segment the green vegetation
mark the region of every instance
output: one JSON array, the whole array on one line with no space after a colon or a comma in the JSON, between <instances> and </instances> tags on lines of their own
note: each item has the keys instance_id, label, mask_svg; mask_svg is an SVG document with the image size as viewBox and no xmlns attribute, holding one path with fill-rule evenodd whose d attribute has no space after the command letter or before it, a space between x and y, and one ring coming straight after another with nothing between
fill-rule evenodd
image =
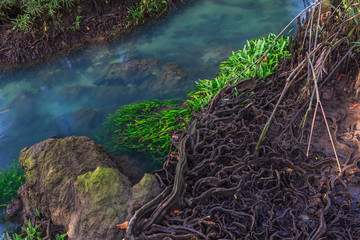
<instances>
[{"instance_id":1,"label":"green vegetation","mask_svg":"<svg viewBox=\"0 0 360 240\"><path fill-rule=\"evenodd\" d=\"M357 25L359 25L359 16L356 17L355 15L360 13L359 1L347 0L342 0L343 6L343 8L339 8L338 10L341 17L342 16L344 20L352 18L352 21Z\"/></svg>"},{"instance_id":2,"label":"green vegetation","mask_svg":"<svg viewBox=\"0 0 360 240\"><path fill-rule=\"evenodd\" d=\"M35 30L33 25L35 21L40 19L44 24L50 20L56 22L61 22L61 16L60 12L62 8L63 9L68 10L75 5L75 0L5 0L0 3L0 23L5 22L12 22L14 25L13 30L19 30L25 32L29 32ZM44 30L47 30L45 25Z\"/></svg>"},{"instance_id":3,"label":"green vegetation","mask_svg":"<svg viewBox=\"0 0 360 240\"><path fill-rule=\"evenodd\" d=\"M155 160L160 161L168 153L170 144L169 140L170 138L169 131L173 131L186 128L184 123L178 119L190 120L194 110L200 110L201 106L209 102L216 93L230 80L239 74L263 55L276 37L273 33L265 37L248 41L242 50L236 51L228 60L223 62L220 66L220 72L218 76L212 80L205 79L197 82L197 90L188 94L188 99L183 105L173 100L166 100L162 101L158 100L148 101L124 106L111 115L109 117L100 140L109 151L116 152L121 152L133 150L144 152L152 156ZM251 67L242 75L236 81L246 78L253 77L255 72L258 77L264 77L274 72L278 62L285 57L291 57L288 50L289 42L289 37L281 37L276 42L260 65Z\"/></svg>"},{"instance_id":4,"label":"green vegetation","mask_svg":"<svg viewBox=\"0 0 360 240\"><path fill-rule=\"evenodd\" d=\"M73 16L73 21L72 27L67 27L66 29L74 30L79 30L80 25L82 18L81 14L82 12L80 5L82 1L70 0L5 0L0 3L0 24L5 23L13 23L13 30L20 31L27 33L40 31L48 31L48 23L52 23L51 26L64 30L63 24L63 14ZM102 12L103 6L109 1L94 0L90 2L96 12ZM77 6L77 7L74 11L71 9Z\"/></svg>"},{"instance_id":5,"label":"green vegetation","mask_svg":"<svg viewBox=\"0 0 360 240\"><path fill-rule=\"evenodd\" d=\"M197 90L189 94L188 106L195 110L199 110L201 106L209 102L216 93L227 84L229 80L233 79L244 70L258 60L268 49L277 35L269 34L268 36L258 39L253 39L247 42L243 49L232 53L231 57L220 65L220 72L218 76L211 80L206 79L197 82ZM278 62L285 57L290 57L289 51L287 50L289 45L289 37L280 37L271 49L264 60L260 64L259 66L255 65L250 68L241 75L237 80L238 81L242 79L254 77L254 73L256 72L257 77L261 78L273 73L274 72Z\"/></svg>"},{"instance_id":6,"label":"green vegetation","mask_svg":"<svg viewBox=\"0 0 360 240\"><path fill-rule=\"evenodd\" d=\"M40 240L44 237L41 232L37 229L39 227L33 227L31 224L30 220L29 219L28 226L29 227L25 228L23 226L22 231L23 229L24 233L19 235L17 234L16 233L11 236L7 233L1 238L0 239L9 240ZM64 240L67 235L68 234L64 234L60 235L58 233L55 237L55 240Z\"/></svg>"},{"instance_id":7,"label":"green vegetation","mask_svg":"<svg viewBox=\"0 0 360 240\"><path fill-rule=\"evenodd\" d=\"M83 17L81 12L81 0L5 0L0 2L0 24L9 23L13 24L13 30L17 31L21 31L25 33L30 33L40 31L47 31L49 27L49 23L53 27L63 30L66 29L74 30L79 30L81 21ZM129 8L127 12L128 25L135 24L143 24L148 17L158 17L167 11L167 0L140 0L136 5ZM90 4L96 12L100 13L103 11L105 4L109 4L109 1L101 0L92 0ZM66 28L62 26L63 20L63 15L72 15L73 21L72 26ZM73 8L77 8L74 11Z\"/></svg>"},{"instance_id":8,"label":"green vegetation","mask_svg":"<svg viewBox=\"0 0 360 240\"><path fill-rule=\"evenodd\" d=\"M22 240L20 239L27 240L34 240L41 239L41 232L38 231L36 226L35 229L31 224L30 220L29 220L27 229L26 227L21 229L25 232L24 233L20 235L16 234L16 233L12 235L12 237L9 236L9 234L6 234L6 240Z\"/></svg>"},{"instance_id":9,"label":"green vegetation","mask_svg":"<svg viewBox=\"0 0 360 240\"><path fill-rule=\"evenodd\" d=\"M24 171L20 168L19 164L14 162L8 167L4 169L0 170L0 211L1 209L0 218L0 223L2 224L7 221L4 219L5 213L5 209L7 205L7 204L11 203L12 199L17 196L17 191L19 187L25 183L25 176ZM0 234L0 239L4 239L4 237L1 237L2 233L1 231Z\"/></svg>"},{"instance_id":10,"label":"green vegetation","mask_svg":"<svg viewBox=\"0 0 360 240\"><path fill-rule=\"evenodd\" d=\"M140 4L138 3L134 6L130 8L128 8L128 12L127 19L131 22L136 23L134 24L144 23L147 15L154 14L161 14L166 11L167 7L167 1L165 0L141 0Z\"/></svg>"},{"instance_id":11,"label":"green vegetation","mask_svg":"<svg viewBox=\"0 0 360 240\"><path fill-rule=\"evenodd\" d=\"M162 101L158 100L153 100L151 101L145 101L140 103L127 105L117 110L115 114L110 115L108 121L105 125L105 132L102 137L106 137L102 141L107 149L112 152L125 152L133 150L144 151L152 156L153 158L158 159L167 154L169 147L169 142L170 136L167 132L180 129L185 127L184 123L179 123L178 119L183 118L187 119L189 109L184 108L179 101L173 100L166 100Z\"/></svg>"},{"instance_id":12,"label":"green vegetation","mask_svg":"<svg viewBox=\"0 0 360 240\"><path fill-rule=\"evenodd\" d=\"M13 163L7 168L0 171L0 207L6 207L6 205L10 203L13 198L17 196L17 189L22 185L25 183L25 175L23 171L20 167L18 163Z\"/></svg>"}]
</instances>

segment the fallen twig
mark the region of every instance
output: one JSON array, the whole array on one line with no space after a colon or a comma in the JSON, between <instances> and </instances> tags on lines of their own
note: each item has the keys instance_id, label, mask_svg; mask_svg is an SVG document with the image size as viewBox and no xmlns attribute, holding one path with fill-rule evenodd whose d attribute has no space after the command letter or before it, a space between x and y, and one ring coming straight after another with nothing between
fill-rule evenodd
<instances>
[{"instance_id":1,"label":"fallen twig","mask_svg":"<svg viewBox=\"0 0 360 240\"><path fill-rule=\"evenodd\" d=\"M340 162L339 162L336 150L330 131L326 118L326 116L321 102L319 93L318 86L317 82L318 78L316 75L314 67L312 63L308 54L307 53L307 58L310 65L312 71L313 77L316 93L317 102L316 105L311 130L310 137L308 145L307 154L306 154L308 158L309 147L310 148L311 137L313 129L313 125L315 120L317 108L319 104L323 115L323 116L326 126L328 134L329 134L330 140L335 156L338 165L339 171L339 175L340 175L342 171L341 169Z\"/></svg>"}]
</instances>

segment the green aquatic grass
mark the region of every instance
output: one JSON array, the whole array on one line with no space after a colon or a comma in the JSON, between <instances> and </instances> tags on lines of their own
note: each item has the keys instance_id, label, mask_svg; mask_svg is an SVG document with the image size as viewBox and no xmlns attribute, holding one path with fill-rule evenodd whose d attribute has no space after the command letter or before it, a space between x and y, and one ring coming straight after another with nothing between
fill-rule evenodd
<instances>
[{"instance_id":1,"label":"green aquatic grass","mask_svg":"<svg viewBox=\"0 0 360 240\"><path fill-rule=\"evenodd\" d=\"M196 83L196 90L188 94L188 98L186 102L182 104L173 100L153 100L124 106L111 115L105 125L104 131L99 141L111 152L138 151L144 152L152 156L155 160L160 161L168 153L170 144L170 138L169 131L184 129L186 125L178 119L190 120L193 110L199 110L201 106L209 102L216 93L225 86L227 82L239 74L249 66L258 60L267 50L275 38L275 34L269 34L268 36L257 39L253 39L248 41L242 50L235 51L229 59L221 63L219 75L215 78L210 80L206 79L200 80ZM261 78L266 76L274 72L279 61L286 57L291 57L288 50L289 44L289 37L284 36L279 38L266 56L266 61L262 61L259 66L254 65L235 81L235 82L245 78L253 77L257 68L256 75Z\"/></svg>"},{"instance_id":2,"label":"green aquatic grass","mask_svg":"<svg viewBox=\"0 0 360 240\"><path fill-rule=\"evenodd\" d=\"M203 105L209 102L216 93L227 84L228 81L234 78L249 66L258 60L266 51L274 40L276 36L275 34L269 34L268 36L258 39L253 39L247 42L242 50L235 51L229 59L221 63L220 68L220 73L216 78L209 80L208 79L202 80L196 83L198 89L187 96L191 99L187 101L190 108L198 110ZM288 50L289 42L289 37L284 36L284 37L279 38L266 56L266 61L262 61L258 67L255 65L250 68L241 75L237 80L238 81L242 79L254 77L256 69L258 68L256 73L257 77L261 78L273 73L275 70L278 62L285 57L290 57L290 54Z\"/></svg>"},{"instance_id":3,"label":"green aquatic grass","mask_svg":"<svg viewBox=\"0 0 360 240\"><path fill-rule=\"evenodd\" d=\"M97 139L106 147L108 151L115 153L128 152L134 150L150 154L152 158L158 159L166 155L169 148L169 142L170 136L168 132L186 127L183 123L179 123L178 119L186 118L188 109L181 105L181 102L176 100L153 100L134 104L126 105L117 110L114 114L109 115L108 121L105 124L105 131Z\"/></svg>"},{"instance_id":4,"label":"green aquatic grass","mask_svg":"<svg viewBox=\"0 0 360 240\"><path fill-rule=\"evenodd\" d=\"M0 170L0 207L6 207L6 205L10 203L13 198L17 196L17 191L20 186L24 184L25 184L25 176L24 171L20 168L19 164L14 162L8 167L4 169Z\"/></svg>"}]
</instances>

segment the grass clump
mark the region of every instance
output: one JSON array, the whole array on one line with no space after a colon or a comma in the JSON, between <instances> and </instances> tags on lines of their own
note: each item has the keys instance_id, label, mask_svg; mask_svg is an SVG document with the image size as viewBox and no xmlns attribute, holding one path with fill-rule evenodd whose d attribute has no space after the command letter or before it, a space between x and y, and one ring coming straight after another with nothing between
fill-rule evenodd
<instances>
[{"instance_id":1,"label":"grass clump","mask_svg":"<svg viewBox=\"0 0 360 240\"><path fill-rule=\"evenodd\" d=\"M126 16L129 21L138 24L144 23L147 15L155 14L158 16L165 12L167 8L167 1L165 0L141 0L140 3L136 3L136 5L130 8L128 8L128 15Z\"/></svg>"},{"instance_id":2,"label":"grass clump","mask_svg":"<svg viewBox=\"0 0 360 240\"><path fill-rule=\"evenodd\" d=\"M252 39L246 43L242 50L235 51L229 59L220 64L220 72L218 76L211 80L206 79L196 82L197 90L188 95L189 99L187 103L189 107L195 110L199 110L201 106L209 102L216 93L227 84L229 80L233 79L244 70L258 60L266 51L274 40L276 36L275 34L269 34L268 36L257 39ZM290 54L288 50L289 44L289 37L280 37L271 49L264 60L260 64L259 66L254 65L242 74L237 80L238 81L242 79L254 77L257 68L256 76L261 78L273 73L275 70L278 62L285 57L290 57Z\"/></svg>"},{"instance_id":3,"label":"grass clump","mask_svg":"<svg viewBox=\"0 0 360 240\"><path fill-rule=\"evenodd\" d=\"M24 172L20 167L18 163L12 163L10 166L0 171L0 207L6 207L6 205L10 203L13 198L17 196L17 191L20 186L24 184L25 184L25 176Z\"/></svg>"},{"instance_id":4,"label":"grass clump","mask_svg":"<svg viewBox=\"0 0 360 240\"><path fill-rule=\"evenodd\" d=\"M183 105L173 100L166 100L162 101L158 100L148 101L124 106L111 115L105 125L103 137L107 136L101 140L110 152L121 152L134 150L144 152L151 155L156 160L160 160L168 153L170 144L169 140L171 136L168 133L175 130L184 129L186 125L178 119L190 120L193 111L199 110L201 106L209 102L216 93L232 79L260 58L267 50L275 38L275 34L269 34L268 36L248 41L242 50L234 51L231 57L220 65L220 72L218 76L211 80L199 80L196 84L196 90L188 94L188 99ZM266 56L266 60L262 61L259 66L255 65L249 69L241 76L236 81L246 78L254 77L255 71L258 77L264 77L274 72L277 65L280 60L286 57L291 57L288 50L289 44L289 37L280 37Z\"/></svg>"},{"instance_id":5,"label":"grass clump","mask_svg":"<svg viewBox=\"0 0 360 240\"><path fill-rule=\"evenodd\" d=\"M23 227L22 228L23 233L19 235L15 233L10 236L8 233L3 234L3 237L0 236L0 239L7 240L39 240L44 239L45 236L43 236L42 232L39 231L38 226L34 227L32 225L29 219L27 228ZM62 240L66 239L67 235L68 234L61 234L63 235L56 234L54 240Z\"/></svg>"},{"instance_id":6,"label":"grass clump","mask_svg":"<svg viewBox=\"0 0 360 240\"><path fill-rule=\"evenodd\" d=\"M4 219L6 206L11 203L12 199L17 196L17 191L20 186L24 184L26 180L24 171L23 171L18 163L13 162L10 166L0 171L0 210L5 212L0 214L0 221L1 225L4 221L6 226L6 220ZM0 240L37 240L43 239L44 235L39 231L38 227L33 227L31 224L30 219L27 228L23 227L21 228L23 232L21 235L15 233L10 235L10 234L6 232L4 233L0 232ZM62 240L66 239L67 234L58 235L58 234L55 236L55 240ZM39 219L40 217L38 211L37 211Z\"/></svg>"},{"instance_id":7,"label":"grass clump","mask_svg":"<svg viewBox=\"0 0 360 240\"><path fill-rule=\"evenodd\" d=\"M342 0L343 5L343 8L339 8L338 11L340 16L345 20L352 18L352 21L357 25L359 25L359 20L360 16L355 16L360 13L359 1L347 0Z\"/></svg>"},{"instance_id":8,"label":"grass clump","mask_svg":"<svg viewBox=\"0 0 360 240\"><path fill-rule=\"evenodd\" d=\"M4 169L0 170L0 224L4 224L4 222L6 226L5 213L5 209L7 205L11 203L12 199L18 195L17 192L18 188L22 185L25 184L25 174L18 163L14 162L11 165ZM4 237L6 236L2 236L2 232L0 230L0 239L8 239ZM18 238L12 238L15 239L20 239Z\"/></svg>"},{"instance_id":9,"label":"grass clump","mask_svg":"<svg viewBox=\"0 0 360 240\"><path fill-rule=\"evenodd\" d=\"M117 153L126 152L135 150L141 152L145 152L151 155L151 158L158 159L166 155L169 148L169 142L170 136L167 132L180 129L185 127L184 123L179 123L178 119L185 118L188 114L188 109L184 108L179 101L173 100L153 100L134 104L126 105L117 110L115 113L110 115L107 122L105 124L105 131L100 140L102 143L109 151Z\"/></svg>"},{"instance_id":10,"label":"grass clump","mask_svg":"<svg viewBox=\"0 0 360 240\"><path fill-rule=\"evenodd\" d=\"M44 23L49 20L57 21L61 21L61 17L60 10L63 9L68 10L75 5L75 0L5 0L0 3L0 23L5 22L12 22L14 26L12 30L19 30L25 32L25 33L33 31L33 25L36 19L41 19Z\"/></svg>"}]
</instances>

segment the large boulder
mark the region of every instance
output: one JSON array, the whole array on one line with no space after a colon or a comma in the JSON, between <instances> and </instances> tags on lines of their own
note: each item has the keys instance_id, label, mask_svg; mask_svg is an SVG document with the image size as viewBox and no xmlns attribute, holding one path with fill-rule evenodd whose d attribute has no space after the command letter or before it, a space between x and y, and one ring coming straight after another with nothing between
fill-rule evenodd
<instances>
[{"instance_id":1,"label":"large boulder","mask_svg":"<svg viewBox=\"0 0 360 240\"><path fill-rule=\"evenodd\" d=\"M121 159L113 161L102 146L98 145L89 138L73 136L61 139L48 139L29 148L21 150L19 161L26 174L26 184L21 187L18 192L22 203L22 211L26 222L35 216L37 210L44 219L56 226L60 226L67 232L70 239L80 240L85 239L122 239L125 230L116 229L116 224L121 223L129 219L136 209L159 194L160 188L155 176L146 173L139 183L134 186L129 179L140 179L136 176L125 175L128 173L121 173L118 169L130 168L129 161L124 161L125 166L119 166ZM17 205L8 205L9 213L14 213L14 208L20 208L21 204L13 202Z\"/></svg>"}]
</instances>

